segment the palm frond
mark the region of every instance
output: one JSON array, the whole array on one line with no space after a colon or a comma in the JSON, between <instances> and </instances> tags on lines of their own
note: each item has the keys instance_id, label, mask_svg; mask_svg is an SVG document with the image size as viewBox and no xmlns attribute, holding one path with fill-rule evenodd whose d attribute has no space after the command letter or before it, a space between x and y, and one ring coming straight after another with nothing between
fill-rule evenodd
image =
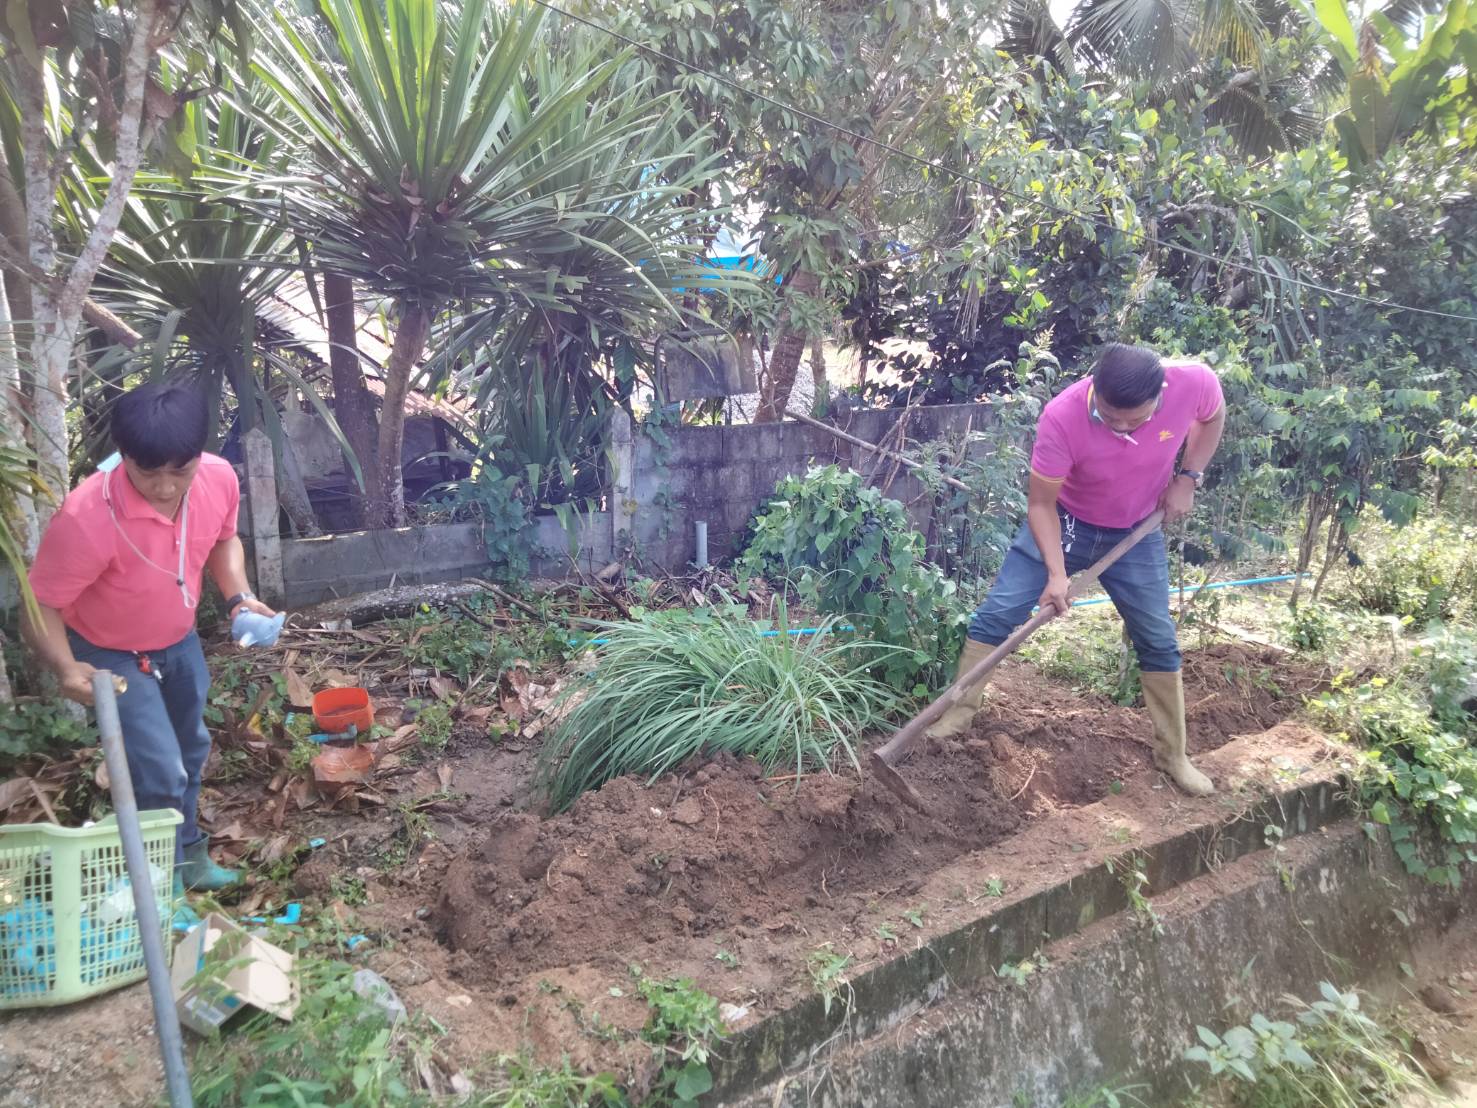
<instances>
[{"instance_id":1,"label":"palm frond","mask_svg":"<svg viewBox=\"0 0 1477 1108\"><path fill-rule=\"evenodd\" d=\"M1194 58L1193 42L1200 21L1187 0L1086 0L1075 9L1067 31L1069 39L1099 67L1158 82L1166 80L1190 67Z\"/></svg>"}]
</instances>

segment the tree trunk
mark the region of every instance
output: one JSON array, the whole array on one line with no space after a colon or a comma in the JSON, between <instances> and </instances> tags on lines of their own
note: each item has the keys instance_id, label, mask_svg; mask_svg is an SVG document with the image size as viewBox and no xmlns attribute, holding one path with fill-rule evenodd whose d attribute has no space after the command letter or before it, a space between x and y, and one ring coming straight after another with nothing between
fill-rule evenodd
<instances>
[{"instance_id":1,"label":"tree trunk","mask_svg":"<svg viewBox=\"0 0 1477 1108\"><path fill-rule=\"evenodd\" d=\"M316 537L322 534L310 501L299 461L291 443L284 436L282 440L280 464L277 470L277 483L282 505L294 530L299 537Z\"/></svg>"},{"instance_id":2,"label":"tree trunk","mask_svg":"<svg viewBox=\"0 0 1477 1108\"><path fill-rule=\"evenodd\" d=\"M756 423L775 422L783 418L808 339L806 332L794 324L790 310L791 298L812 293L818 288L818 280L814 274L802 269L796 272L785 295L785 306L781 313L781 322L755 418Z\"/></svg>"},{"instance_id":3,"label":"tree trunk","mask_svg":"<svg viewBox=\"0 0 1477 1108\"><path fill-rule=\"evenodd\" d=\"M9 309L8 286L17 277L0 271L0 441L21 445L26 443L26 422L23 415L24 396L19 375L19 361ZM39 532L35 500L26 496L18 496L15 503L2 506L11 517L21 551L27 563L33 558L39 542Z\"/></svg>"},{"instance_id":4,"label":"tree trunk","mask_svg":"<svg viewBox=\"0 0 1477 1108\"><path fill-rule=\"evenodd\" d=\"M1326 579L1340 556L1345 552L1347 544L1347 528L1342 520L1335 518L1330 521L1328 539L1325 551L1324 561L1311 592L1310 603L1318 604Z\"/></svg>"},{"instance_id":5,"label":"tree trunk","mask_svg":"<svg viewBox=\"0 0 1477 1108\"><path fill-rule=\"evenodd\" d=\"M810 353L814 391L814 405L817 418L823 418L829 410L831 400L827 366L824 346L825 344L824 336L816 335L811 342Z\"/></svg>"},{"instance_id":6,"label":"tree trunk","mask_svg":"<svg viewBox=\"0 0 1477 1108\"><path fill-rule=\"evenodd\" d=\"M93 280L113 239L142 157L146 79L154 55L167 43L170 33L158 34L162 0L138 0L124 53L121 80L122 97L117 118L114 155L109 184L91 230L68 266L58 273L54 226L56 195L67 154L51 149L45 59L28 60L16 51L9 58L21 122L25 178L26 224L31 266L41 275L57 275L54 287L39 279L32 283L35 446L42 479L60 496L69 486L66 421L67 370ZM38 526L43 529L55 507L42 501L36 505Z\"/></svg>"},{"instance_id":7,"label":"tree trunk","mask_svg":"<svg viewBox=\"0 0 1477 1108\"><path fill-rule=\"evenodd\" d=\"M1292 593L1289 602L1291 608L1296 609L1302 592L1304 576L1308 571L1326 509L1322 494L1315 493L1309 496L1307 510L1308 514L1299 543L1299 550Z\"/></svg>"},{"instance_id":8,"label":"tree trunk","mask_svg":"<svg viewBox=\"0 0 1477 1108\"><path fill-rule=\"evenodd\" d=\"M348 442L362 476L361 493L352 497L353 515L359 525L364 525L367 516L365 495L376 486L377 456L377 430L375 402L364 383L363 368L357 348L357 326L352 279L341 274L325 272L323 283L330 349L330 366L332 375L335 417Z\"/></svg>"},{"instance_id":9,"label":"tree trunk","mask_svg":"<svg viewBox=\"0 0 1477 1108\"><path fill-rule=\"evenodd\" d=\"M34 381L33 410L33 432L41 479L58 502L69 489L68 439L65 417L67 398L67 370L76 333L75 327L67 328L60 319L51 296L38 289L34 290L37 317L32 350ZM54 503L38 502L36 508L38 527L44 529L54 511Z\"/></svg>"},{"instance_id":10,"label":"tree trunk","mask_svg":"<svg viewBox=\"0 0 1477 1108\"><path fill-rule=\"evenodd\" d=\"M4 239L10 255L15 258L28 259L30 254L26 225L25 206L8 172L0 171L0 234ZM31 338L30 327L33 311L29 280L19 273L11 271L5 278L5 305L12 330L9 339L16 350L29 349Z\"/></svg>"},{"instance_id":11,"label":"tree trunk","mask_svg":"<svg viewBox=\"0 0 1477 1108\"><path fill-rule=\"evenodd\" d=\"M402 527L406 521L402 465L405 407L410 377L427 341L432 320L432 313L421 305L406 304L403 308L400 322L386 367L385 393L380 415L377 452L376 479L372 485L368 514L371 527Z\"/></svg>"}]
</instances>

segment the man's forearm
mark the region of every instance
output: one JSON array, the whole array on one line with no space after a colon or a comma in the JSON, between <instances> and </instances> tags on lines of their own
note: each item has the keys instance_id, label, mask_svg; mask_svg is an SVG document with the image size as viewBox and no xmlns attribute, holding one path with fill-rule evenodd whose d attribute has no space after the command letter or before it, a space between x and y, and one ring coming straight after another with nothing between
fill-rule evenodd
<instances>
[{"instance_id":1,"label":"man's forearm","mask_svg":"<svg viewBox=\"0 0 1477 1108\"><path fill-rule=\"evenodd\" d=\"M206 568L225 599L250 590L246 574L244 549L239 536L233 536L216 544L206 561Z\"/></svg>"},{"instance_id":2,"label":"man's forearm","mask_svg":"<svg viewBox=\"0 0 1477 1108\"><path fill-rule=\"evenodd\" d=\"M65 624L59 610L42 605L40 609L40 623L35 625L30 618L23 615L21 621L22 635L28 646L52 672L59 675L77 664L67 637Z\"/></svg>"},{"instance_id":3,"label":"man's forearm","mask_svg":"<svg viewBox=\"0 0 1477 1108\"><path fill-rule=\"evenodd\" d=\"M1220 411L1208 421L1193 423L1187 435L1182 464L1182 468L1201 472L1205 471L1217 450L1223 434L1225 422L1225 409L1224 404Z\"/></svg>"},{"instance_id":4,"label":"man's forearm","mask_svg":"<svg viewBox=\"0 0 1477 1108\"><path fill-rule=\"evenodd\" d=\"M1033 504L1028 507L1028 524L1049 574L1053 577L1065 577L1066 573L1061 541L1061 522L1055 505Z\"/></svg>"}]
</instances>

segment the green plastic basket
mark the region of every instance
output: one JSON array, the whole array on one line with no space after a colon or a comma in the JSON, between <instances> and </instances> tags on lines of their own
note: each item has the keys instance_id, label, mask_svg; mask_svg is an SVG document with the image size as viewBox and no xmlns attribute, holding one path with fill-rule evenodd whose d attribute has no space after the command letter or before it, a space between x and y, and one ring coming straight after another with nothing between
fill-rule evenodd
<instances>
[{"instance_id":1,"label":"green plastic basket","mask_svg":"<svg viewBox=\"0 0 1477 1108\"><path fill-rule=\"evenodd\" d=\"M0 1010L61 1005L122 986L146 977L141 939L120 836L113 815L90 827L77 829L45 824L0 826ZM183 816L171 809L140 812L142 837L167 948L176 829Z\"/></svg>"}]
</instances>

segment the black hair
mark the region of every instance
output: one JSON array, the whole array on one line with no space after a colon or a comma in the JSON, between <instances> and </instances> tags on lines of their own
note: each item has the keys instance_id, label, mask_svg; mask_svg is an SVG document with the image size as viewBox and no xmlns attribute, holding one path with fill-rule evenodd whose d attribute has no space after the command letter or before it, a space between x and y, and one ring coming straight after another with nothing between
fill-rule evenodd
<instances>
[{"instance_id":1,"label":"black hair","mask_svg":"<svg viewBox=\"0 0 1477 1108\"><path fill-rule=\"evenodd\" d=\"M126 392L114 405L110 426L112 438L118 451L144 469L154 469L168 465L183 466L200 456L204 449L209 431L209 415L205 395L197 389L171 382L150 382Z\"/></svg>"},{"instance_id":2,"label":"black hair","mask_svg":"<svg viewBox=\"0 0 1477 1108\"><path fill-rule=\"evenodd\" d=\"M1094 389L1103 401L1114 408L1129 409L1138 407L1158 397L1164 384L1164 372L1160 356L1149 348L1113 342L1104 349L1093 370Z\"/></svg>"}]
</instances>

